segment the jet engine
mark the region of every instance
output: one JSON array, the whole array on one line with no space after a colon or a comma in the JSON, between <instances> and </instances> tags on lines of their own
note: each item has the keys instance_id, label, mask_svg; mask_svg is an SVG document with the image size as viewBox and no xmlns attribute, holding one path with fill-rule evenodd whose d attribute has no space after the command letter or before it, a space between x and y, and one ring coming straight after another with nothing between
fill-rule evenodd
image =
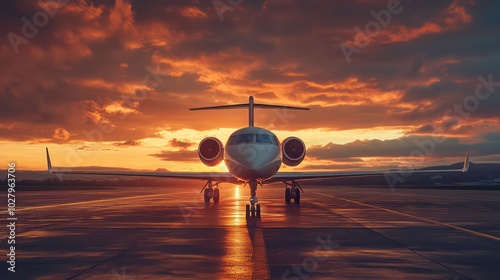
<instances>
[{"instance_id":1,"label":"jet engine","mask_svg":"<svg viewBox=\"0 0 500 280\"><path fill-rule=\"evenodd\" d=\"M200 143L198 147L198 154L200 159L205 165L210 166L215 166L219 164L223 159L224 150L222 142L218 139L214 137L208 137L203 139Z\"/></svg>"},{"instance_id":2,"label":"jet engine","mask_svg":"<svg viewBox=\"0 0 500 280\"><path fill-rule=\"evenodd\" d=\"M290 166L297 166L302 162L305 157L306 149L304 142L300 139L296 137L287 137L282 143L282 160L285 165Z\"/></svg>"}]
</instances>

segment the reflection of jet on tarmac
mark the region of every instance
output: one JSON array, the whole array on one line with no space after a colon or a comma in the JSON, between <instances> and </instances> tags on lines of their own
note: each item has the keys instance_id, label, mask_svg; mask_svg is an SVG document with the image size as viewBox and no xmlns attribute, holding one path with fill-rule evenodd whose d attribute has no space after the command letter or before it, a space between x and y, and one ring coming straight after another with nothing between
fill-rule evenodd
<instances>
[{"instance_id":1,"label":"reflection of jet on tarmac","mask_svg":"<svg viewBox=\"0 0 500 280\"><path fill-rule=\"evenodd\" d=\"M259 185L282 181L285 185L285 202L290 203L292 198L298 204L301 198L301 188L297 181L315 179L341 177L369 176L384 175L385 171L330 172L278 172L282 163L288 166L296 166L302 162L305 156L306 150L304 142L296 137L288 137L280 143L276 135L267 129L254 127L254 108L275 109L310 110L306 108L261 104L255 104L251 95L248 104L241 104L196 108L189 110L208 110L249 108L249 126L238 130L231 134L225 146L216 137L207 137L200 142L198 149L199 158L206 166L215 166L224 160L229 172L205 172L201 173L181 172L128 172L124 171L110 172L72 171L53 170L47 148L48 171L52 173L69 174L115 175L128 176L143 176L194 179L201 179L207 181L203 188L205 202L212 200L217 203L220 197L218 186L220 182L244 183L250 186L250 205L246 204L246 217L260 217L260 208L256 194ZM464 172L468 170L469 162L467 150L463 168L447 170L415 170L414 173L427 173Z\"/></svg>"}]
</instances>

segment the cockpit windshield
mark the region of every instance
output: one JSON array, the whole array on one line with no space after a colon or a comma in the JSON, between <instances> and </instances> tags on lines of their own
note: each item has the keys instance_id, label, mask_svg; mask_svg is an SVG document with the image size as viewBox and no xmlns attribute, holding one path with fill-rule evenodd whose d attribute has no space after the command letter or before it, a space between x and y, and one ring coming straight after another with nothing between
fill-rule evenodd
<instances>
[{"instance_id":1,"label":"cockpit windshield","mask_svg":"<svg viewBox=\"0 0 500 280\"><path fill-rule=\"evenodd\" d=\"M271 136L272 135L264 134L256 134L256 142L259 143L273 144L273 142Z\"/></svg>"},{"instance_id":2,"label":"cockpit windshield","mask_svg":"<svg viewBox=\"0 0 500 280\"><path fill-rule=\"evenodd\" d=\"M239 135L238 135L234 143L235 144L247 143L251 143L254 142L254 135L252 134L241 134Z\"/></svg>"},{"instance_id":3,"label":"cockpit windshield","mask_svg":"<svg viewBox=\"0 0 500 280\"><path fill-rule=\"evenodd\" d=\"M274 145L279 146L279 143L277 139L274 135L266 134L241 134L237 135L232 135L228 140L226 145L233 145L240 144L253 143L270 144Z\"/></svg>"}]
</instances>

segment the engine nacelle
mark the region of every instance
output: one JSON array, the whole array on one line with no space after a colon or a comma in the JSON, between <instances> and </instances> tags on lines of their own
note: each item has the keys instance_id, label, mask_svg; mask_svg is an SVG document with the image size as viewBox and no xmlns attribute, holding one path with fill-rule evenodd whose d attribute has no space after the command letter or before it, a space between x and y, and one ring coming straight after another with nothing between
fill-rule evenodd
<instances>
[{"instance_id":1,"label":"engine nacelle","mask_svg":"<svg viewBox=\"0 0 500 280\"><path fill-rule=\"evenodd\" d=\"M202 140L199 144L198 149L198 154L200 159L205 165L210 166L215 166L222 162L224 155L224 150L222 142L218 139L214 137L207 137Z\"/></svg>"},{"instance_id":2,"label":"engine nacelle","mask_svg":"<svg viewBox=\"0 0 500 280\"><path fill-rule=\"evenodd\" d=\"M285 165L290 166L297 166L302 162L305 157L306 149L304 142L300 139L296 137L287 137L282 143L282 161Z\"/></svg>"}]
</instances>

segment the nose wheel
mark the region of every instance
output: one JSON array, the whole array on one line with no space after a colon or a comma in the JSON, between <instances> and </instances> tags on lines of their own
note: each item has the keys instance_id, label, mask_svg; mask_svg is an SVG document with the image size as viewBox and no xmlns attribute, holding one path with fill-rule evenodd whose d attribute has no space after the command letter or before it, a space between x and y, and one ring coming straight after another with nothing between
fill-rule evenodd
<instances>
[{"instance_id":1,"label":"nose wheel","mask_svg":"<svg viewBox=\"0 0 500 280\"><path fill-rule=\"evenodd\" d=\"M246 218L254 217L259 218L261 217L261 209L260 204L254 204L252 205L246 204Z\"/></svg>"},{"instance_id":2,"label":"nose wheel","mask_svg":"<svg viewBox=\"0 0 500 280\"><path fill-rule=\"evenodd\" d=\"M250 199L250 204L246 204L246 217L248 218L255 217L260 218L261 216L261 211L260 204L258 204L258 199L256 196L256 192L258 183L256 181L252 181L250 182L249 182L251 198Z\"/></svg>"}]
</instances>

